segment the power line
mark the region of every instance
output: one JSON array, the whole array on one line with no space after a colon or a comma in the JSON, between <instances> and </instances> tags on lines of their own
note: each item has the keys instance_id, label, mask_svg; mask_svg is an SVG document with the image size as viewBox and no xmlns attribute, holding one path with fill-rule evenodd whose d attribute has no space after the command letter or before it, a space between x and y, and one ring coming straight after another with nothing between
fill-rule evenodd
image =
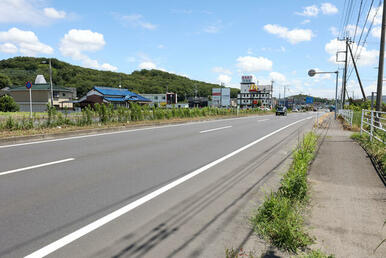
<instances>
[{"instance_id":1,"label":"power line","mask_svg":"<svg viewBox=\"0 0 386 258\"><path fill-rule=\"evenodd\" d=\"M381 6L381 1L379 1L379 3L374 15L372 18L372 20L365 37L363 42L362 45L361 49L360 47L360 42L358 42L356 50L356 51L357 52L359 48L359 53L356 57L356 53L355 54L354 56L357 61L359 59L363 49L366 43L368 37L370 33L376 17ZM354 68L352 67L349 74L348 78L350 78L350 77L352 73ZM370 7L368 14L368 16L371 10L371 8ZM362 31L363 31L365 27L364 27Z\"/></svg>"},{"instance_id":2,"label":"power line","mask_svg":"<svg viewBox=\"0 0 386 258\"><path fill-rule=\"evenodd\" d=\"M354 36L353 37L353 41L355 42L356 35L359 22L361 16L361 12L362 8L363 0L361 0L360 4L360 8L359 8L357 20L355 28Z\"/></svg>"}]
</instances>

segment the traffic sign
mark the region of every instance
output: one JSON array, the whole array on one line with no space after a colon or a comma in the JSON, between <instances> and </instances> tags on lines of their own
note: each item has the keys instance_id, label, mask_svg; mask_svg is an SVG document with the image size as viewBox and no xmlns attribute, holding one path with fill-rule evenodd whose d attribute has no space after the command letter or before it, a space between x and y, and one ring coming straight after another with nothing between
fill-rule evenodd
<instances>
[{"instance_id":1,"label":"traffic sign","mask_svg":"<svg viewBox=\"0 0 386 258\"><path fill-rule=\"evenodd\" d=\"M313 104L314 100L314 98L312 97L306 97L306 104Z\"/></svg>"},{"instance_id":2,"label":"traffic sign","mask_svg":"<svg viewBox=\"0 0 386 258\"><path fill-rule=\"evenodd\" d=\"M32 86L31 82L28 81L25 86L26 86L27 89L31 89L32 87Z\"/></svg>"}]
</instances>

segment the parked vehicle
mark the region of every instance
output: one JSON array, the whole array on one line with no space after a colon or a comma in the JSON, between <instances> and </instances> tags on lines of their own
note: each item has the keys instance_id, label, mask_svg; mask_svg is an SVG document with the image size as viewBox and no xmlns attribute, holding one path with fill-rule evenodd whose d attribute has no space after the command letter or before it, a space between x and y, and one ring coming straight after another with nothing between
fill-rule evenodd
<instances>
[{"instance_id":1,"label":"parked vehicle","mask_svg":"<svg viewBox=\"0 0 386 258\"><path fill-rule=\"evenodd\" d=\"M276 111L276 116L283 115L283 116L287 116L287 109L288 108L284 107L281 106L277 108Z\"/></svg>"}]
</instances>

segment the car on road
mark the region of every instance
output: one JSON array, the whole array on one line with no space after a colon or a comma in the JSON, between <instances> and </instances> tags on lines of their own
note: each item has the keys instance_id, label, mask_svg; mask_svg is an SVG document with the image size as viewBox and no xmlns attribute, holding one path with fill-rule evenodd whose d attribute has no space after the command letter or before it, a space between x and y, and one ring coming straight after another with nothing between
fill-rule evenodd
<instances>
[{"instance_id":1,"label":"car on road","mask_svg":"<svg viewBox=\"0 0 386 258\"><path fill-rule=\"evenodd\" d=\"M276 116L282 115L285 116L287 115L287 108L282 106L281 106L277 108L276 111Z\"/></svg>"}]
</instances>

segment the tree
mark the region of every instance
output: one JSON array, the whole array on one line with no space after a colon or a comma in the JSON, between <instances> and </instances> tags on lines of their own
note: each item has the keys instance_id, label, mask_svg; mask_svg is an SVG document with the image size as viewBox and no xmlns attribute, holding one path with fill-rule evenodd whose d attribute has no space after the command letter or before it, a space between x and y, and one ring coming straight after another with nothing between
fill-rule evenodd
<instances>
[{"instance_id":1,"label":"tree","mask_svg":"<svg viewBox=\"0 0 386 258\"><path fill-rule=\"evenodd\" d=\"M19 111L19 106L14 100L11 96L5 95L1 97L0 98L0 111L5 112L14 112Z\"/></svg>"},{"instance_id":2,"label":"tree","mask_svg":"<svg viewBox=\"0 0 386 258\"><path fill-rule=\"evenodd\" d=\"M1 74L0 75L0 89L2 89L2 88L11 86L12 83L11 82L10 78L8 76Z\"/></svg>"}]
</instances>

